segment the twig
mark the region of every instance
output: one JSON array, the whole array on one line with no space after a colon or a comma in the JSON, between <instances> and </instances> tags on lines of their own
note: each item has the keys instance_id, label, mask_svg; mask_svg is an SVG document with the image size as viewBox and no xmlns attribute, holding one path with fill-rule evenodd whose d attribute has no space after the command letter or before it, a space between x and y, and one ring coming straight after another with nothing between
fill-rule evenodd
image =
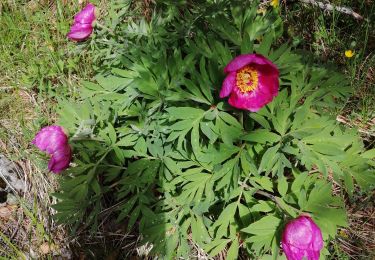
<instances>
[{"instance_id":1,"label":"twig","mask_svg":"<svg viewBox=\"0 0 375 260\"><path fill-rule=\"evenodd\" d=\"M274 202L281 210L287 213L293 217L297 214L298 215L303 215L310 216L308 213L302 212L298 209L283 202L282 198L275 196L272 194L265 192L261 190L257 190L255 193L268 198ZM295 213L295 214L290 212L294 211Z\"/></svg>"},{"instance_id":2,"label":"twig","mask_svg":"<svg viewBox=\"0 0 375 260\"><path fill-rule=\"evenodd\" d=\"M330 12L336 10L336 11L350 15L359 20L363 19L363 17L359 14L355 12L350 8L348 7L336 6L329 3L330 2L324 3L319 1L313 0L298 0L301 2L306 4L310 4L316 6L317 6L322 9Z\"/></svg>"},{"instance_id":3,"label":"twig","mask_svg":"<svg viewBox=\"0 0 375 260\"><path fill-rule=\"evenodd\" d=\"M288 207L292 210L301 215L301 211L298 209L292 206L282 203L282 199L272 194L258 189L254 193L265 197L271 200L282 210L286 212L291 215L289 211L286 207ZM250 189L252 188L248 185L246 183L249 178L246 178L244 182L239 182L240 186L242 186L242 190L238 200L238 203L242 195L244 188ZM310 215L307 213L302 212L302 214L306 215Z\"/></svg>"},{"instance_id":4,"label":"twig","mask_svg":"<svg viewBox=\"0 0 375 260\"><path fill-rule=\"evenodd\" d=\"M374 137L375 135L375 133L373 133L370 131L365 130L365 129L360 127L357 125L350 123L344 116L338 115L335 120L346 125L351 128L356 127L358 131L359 132L368 136L370 136ZM370 126L372 126L371 124Z\"/></svg>"}]
</instances>

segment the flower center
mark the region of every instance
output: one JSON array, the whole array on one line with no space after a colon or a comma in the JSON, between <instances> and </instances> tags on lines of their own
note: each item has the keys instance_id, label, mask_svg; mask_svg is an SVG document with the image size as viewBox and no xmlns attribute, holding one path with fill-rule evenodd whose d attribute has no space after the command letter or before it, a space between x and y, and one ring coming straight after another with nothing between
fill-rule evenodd
<instances>
[{"instance_id":1,"label":"flower center","mask_svg":"<svg viewBox=\"0 0 375 260\"><path fill-rule=\"evenodd\" d=\"M244 94L250 92L254 90L258 87L258 73L256 69L248 65L237 71L236 80L237 86L240 91Z\"/></svg>"}]
</instances>

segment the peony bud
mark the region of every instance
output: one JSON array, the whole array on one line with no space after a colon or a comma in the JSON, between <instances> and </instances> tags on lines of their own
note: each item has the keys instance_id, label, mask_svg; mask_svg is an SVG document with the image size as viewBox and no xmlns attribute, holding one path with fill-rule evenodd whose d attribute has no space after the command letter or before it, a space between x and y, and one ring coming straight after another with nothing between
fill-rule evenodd
<instances>
[{"instance_id":1,"label":"peony bud","mask_svg":"<svg viewBox=\"0 0 375 260\"><path fill-rule=\"evenodd\" d=\"M89 37L93 31L93 24L96 18L95 13L95 6L90 3L76 15L74 19L74 23L71 27L69 32L67 35L68 38L75 41L82 41Z\"/></svg>"},{"instance_id":2,"label":"peony bud","mask_svg":"<svg viewBox=\"0 0 375 260\"><path fill-rule=\"evenodd\" d=\"M304 259L311 260L318 260L320 255L320 251L323 247L323 241L321 232L319 228L313 221L310 217L305 216L301 216L289 222L285 227L282 236L282 247L288 260L300 260Z\"/></svg>"},{"instance_id":3,"label":"peony bud","mask_svg":"<svg viewBox=\"0 0 375 260\"><path fill-rule=\"evenodd\" d=\"M45 127L38 132L35 137L32 143L42 151L44 151L51 155L51 158L48 165L49 170L55 173L58 173L69 167L69 165L71 158L71 149L68 143L68 138L64 132L62 127L52 125L54 126L49 126Z\"/></svg>"}]
</instances>

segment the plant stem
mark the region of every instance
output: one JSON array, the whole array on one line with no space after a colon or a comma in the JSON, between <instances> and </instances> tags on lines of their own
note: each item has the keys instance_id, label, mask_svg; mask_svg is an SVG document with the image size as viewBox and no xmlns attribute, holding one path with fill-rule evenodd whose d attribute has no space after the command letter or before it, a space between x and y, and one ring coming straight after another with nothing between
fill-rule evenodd
<instances>
[{"instance_id":1,"label":"plant stem","mask_svg":"<svg viewBox=\"0 0 375 260\"><path fill-rule=\"evenodd\" d=\"M105 142L105 141L99 138L93 137L74 137L74 136L70 138L70 141L92 141Z\"/></svg>"},{"instance_id":2,"label":"plant stem","mask_svg":"<svg viewBox=\"0 0 375 260\"><path fill-rule=\"evenodd\" d=\"M284 202L281 200L283 199L272 194L258 189L258 190L255 191L255 193L265 197L271 200L282 210L286 212L290 215L291 215L286 208L286 207L290 207L291 209L299 214L301 214L301 210L298 209L289 205ZM243 191L245 187L246 188L250 189L251 187L248 185L246 183L248 179L247 177L245 180L245 181L240 184L243 188L242 192ZM285 204L285 206L283 205L283 204ZM281 202L283 202L282 204ZM241 194L242 196L242 193Z\"/></svg>"},{"instance_id":3,"label":"plant stem","mask_svg":"<svg viewBox=\"0 0 375 260\"><path fill-rule=\"evenodd\" d=\"M95 27L96 25L97 27L105 30L114 36L115 34L113 30L103 25L96 21L95 23Z\"/></svg>"},{"instance_id":4,"label":"plant stem","mask_svg":"<svg viewBox=\"0 0 375 260\"><path fill-rule=\"evenodd\" d=\"M261 190L257 190L255 193L268 198L274 202L279 208L288 213L286 209L285 211L285 206L280 203L280 200L283 200L279 197L275 196L274 195ZM298 213L302 212L298 209L289 205L284 203L286 205Z\"/></svg>"}]
</instances>

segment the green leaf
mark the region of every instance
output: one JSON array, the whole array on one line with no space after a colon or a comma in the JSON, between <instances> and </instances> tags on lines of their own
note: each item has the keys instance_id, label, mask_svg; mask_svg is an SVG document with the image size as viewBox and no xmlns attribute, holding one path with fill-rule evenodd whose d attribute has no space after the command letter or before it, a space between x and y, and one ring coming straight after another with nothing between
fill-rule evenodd
<instances>
[{"instance_id":1,"label":"green leaf","mask_svg":"<svg viewBox=\"0 0 375 260\"><path fill-rule=\"evenodd\" d=\"M368 159L375 159L375 148L373 149L371 149L361 154L361 157Z\"/></svg>"},{"instance_id":2,"label":"green leaf","mask_svg":"<svg viewBox=\"0 0 375 260\"><path fill-rule=\"evenodd\" d=\"M267 143L272 143L270 144L280 141L280 140L281 137L277 134L273 133L268 130L264 129L257 129L259 130L252 131L252 132L241 137L242 140L264 144Z\"/></svg>"},{"instance_id":3,"label":"green leaf","mask_svg":"<svg viewBox=\"0 0 375 260\"><path fill-rule=\"evenodd\" d=\"M268 191L273 192L273 183L269 177L263 176L261 177L251 177L251 180L253 180L259 184L262 188Z\"/></svg>"},{"instance_id":4,"label":"green leaf","mask_svg":"<svg viewBox=\"0 0 375 260\"><path fill-rule=\"evenodd\" d=\"M202 117L205 111L204 111L200 109L189 107L171 107L166 109L166 110L170 115L172 117L171 120L180 119L185 119L183 120L190 119L194 119Z\"/></svg>"},{"instance_id":5,"label":"green leaf","mask_svg":"<svg viewBox=\"0 0 375 260\"><path fill-rule=\"evenodd\" d=\"M216 240L212 242L208 248L206 246L206 251L209 251L210 256L214 257L215 256L219 253L224 250L226 246L230 241L230 239L216 239ZM211 251L210 249L211 247Z\"/></svg>"},{"instance_id":6,"label":"green leaf","mask_svg":"<svg viewBox=\"0 0 375 260\"><path fill-rule=\"evenodd\" d=\"M112 124L108 124L107 129L109 138L110 138L112 144L116 143L116 133L114 128Z\"/></svg>"},{"instance_id":7,"label":"green leaf","mask_svg":"<svg viewBox=\"0 0 375 260\"><path fill-rule=\"evenodd\" d=\"M263 38L263 40L262 40L259 48L257 48L257 53L261 54L267 57L270 50L271 45L274 38L274 35L271 33L267 33Z\"/></svg>"},{"instance_id":8,"label":"green leaf","mask_svg":"<svg viewBox=\"0 0 375 260\"><path fill-rule=\"evenodd\" d=\"M221 112L223 111L219 112L219 116L222 120L228 124L237 128L238 128L242 129L242 125L238 122L236 118L235 118L229 114L225 112Z\"/></svg>"},{"instance_id":9,"label":"green leaf","mask_svg":"<svg viewBox=\"0 0 375 260\"><path fill-rule=\"evenodd\" d=\"M300 212L295 210L290 206L286 203L285 204L284 200L278 197L275 197L275 200L278 206L283 210L288 213L291 217L295 218L298 216L296 215L300 213Z\"/></svg>"},{"instance_id":10,"label":"green leaf","mask_svg":"<svg viewBox=\"0 0 375 260\"><path fill-rule=\"evenodd\" d=\"M312 147L314 150L322 154L335 156L336 155L341 155L345 152L336 145L338 144L331 143L325 142L327 143L315 143Z\"/></svg>"},{"instance_id":11,"label":"green leaf","mask_svg":"<svg viewBox=\"0 0 375 260\"><path fill-rule=\"evenodd\" d=\"M277 157L276 156L280 147L280 145L278 144L274 146L267 149L262 158L258 169L259 173L263 172L264 171L269 172L272 168L273 166L276 162Z\"/></svg>"},{"instance_id":12,"label":"green leaf","mask_svg":"<svg viewBox=\"0 0 375 260\"><path fill-rule=\"evenodd\" d=\"M131 134L120 138L120 139L116 144L116 146L133 146L136 142L136 141L139 137L136 135Z\"/></svg>"},{"instance_id":13,"label":"green leaf","mask_svg":"<svg viewBox=\"0 0 375 260\"><path fill-rule=\"evenodd\" d=\"M288 184L287 179L283 176L278 179L278 190L281 196L284 197L286 194L288 190Z\"/></svg>"},{"instance_id":14,"label":"green leaf","mask_svg":"<svg viewBox=\"0 0 375 260\"><path fill-rule=\"evenodd\" d=\"M168 157L164 157L163 160L165 164L171 173L175 174L176 175L180 175L182 174L180 169L174 160Z\"/></svg>"},{"instance_id":15,"label":"green leaf","mask_svg":"<svg viewBox=\"0 0 375 260\"><path fill-rule=\"evenodd\" d=\"M302 205L301 206L304 211L312 212L314 216L318 222L317 223L321 228L323 233L325 233L331 237L334 237L337 231L337 226L347 226L347 221L345 212L344 208L344 204L341 198L337 197L333 197L331 194L331 183L326 183L322 180L318 180L320 181L315 182L314 187L309 194L307 202Z\"/></svg>"},{"instance_id":16,"label":"green leaf","mask_svg":"<svg viewBox=\"0 0 375 260\"><path fill-rule=\"evenodd\" d=\"M236 260L238 257L239 247L239 243L237 238L233 240L231 245L228 250L227 253L226 259L229 260Z\"/></svg>"},{"instance_id":17,"label":"green leaf","mask_svg":"<svg viewBox=\"0 0 375 260\"><path fill-rule=\"evenodd\" d=\"M258 204L257 204L252 207L251 208L251 212L270 212L274 210L274 208L272 204L270 202L266 201L260 200Z\"/></svg>"},{"instance_id":18,"label":"green leaf","mask_svg":"<svg viewBox=\"0 0 375 260\"><path fill-rule=\"evenodd\" d=\"M292 184L291 189L294 194L298 194L308 175L308 173L306 172L301 173L298 171L294 170L295 179L293 183Z\"/></svg>"},{"instance_id":19,"label":"green leaf","mask_svg":"<svg viewBox=\"0 0 375 260\"><path fill-rule=\"evenodd\" d=\"M267 129L271 129L271 127L268 121L262 116L256 113L252 113L251 112L250 117L262 126Z\"/></svg>"},{"instance_id":20,"label":"green leaf","mask_svg":"<svg viewBox=\"0 0 375 260\"><path fill-rule=\"evenodd\" d=\"M237 207L237 203L235 202L233 202L225 207L225 208L222 212L217 220L211 228L214 229L217 227L218 227L217 231L216 232L216 237L219 238L220 238L227 235L227 230L230 222L232 221L236 211Z\"/></svg>"},{"instance_id":21,"label":"green leaf","mask_svg":"<svg viewBox=\"0 0 375 260\"><path fill-rule=\"evenodd\" d=\"M350 168L352 169L347 169L347 171L346 172L354 177L357 183L361 188L365 190L369 190L375 186L375 171L370 169L365 169L367 170L362 169ZM346 177L349 178L351 177Z\"/></svg>"},{"instance_id":22,"label":"green leaf","mask_svg":"<svg viewBox=\"0 0 375 260\"><path fill-rule=\"evenodd\" d=\"M204 135L208 138L209 138L210 142L210 143L214 143L217 139L219 135L218 134L218 130L214 124L212 123L214 122L200 122L200 128Z\"/></svg>"},{"instance_id":23,"label":"green leaf","mask_svg":"<svg viewBox=\"0 0 375 260\"><path fill-rule=\"evenodd\" d=\"M118 223L119 222L125 218L129 213L132 209L136 202L138 198L138 196L134 196L122 205L120 209L120 213L117 219Z\"/></svg>"},{"instance_id":24,"label":"green leaf","mask_svg":"<svg viewBox=\"0 0 375 260\"><path fill-rule=\"evenodd\" d=\"M198 216L197 215L195 219L193 215L191 218L191 225L192 237L195 242L199 245L201 246L206 243L209 243L211 239L207 230L206 227L203 222L202 217Z\"/></svg>"},{"instance_id":25,"label":"green leaf","mask_svg":"<svg viewBox=\"0 0 375 260\"><path fill-rule=\"evenodd\" d=\"M262 235L275 234L277 227L281 224L281 220L275 216L271 215L268 215L251 224L247 227L241 230L243 232L256 235Z\"/></svg>"},{"instance_id":26,"label":"green leaf","mask_svg":"<svg viewBox=\"0 0 375 260\"><path fill-rule=\"evenodd\" d=\"M201 154L200 140L199 129L199 124L194 124L191 133L191 143L194 154L197 159L199 159Z\"/></svg>"}]
</instances>

